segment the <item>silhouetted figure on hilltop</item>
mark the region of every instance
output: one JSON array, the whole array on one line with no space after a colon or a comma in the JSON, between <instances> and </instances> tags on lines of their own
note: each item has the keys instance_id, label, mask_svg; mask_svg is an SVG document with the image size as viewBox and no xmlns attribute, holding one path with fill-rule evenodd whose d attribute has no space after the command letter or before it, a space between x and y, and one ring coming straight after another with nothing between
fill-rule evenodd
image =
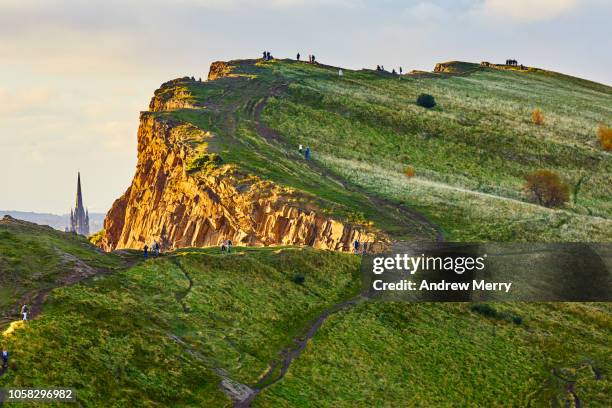
<instances>
[{"instance_id":1,"label":"silhouetted figure on hilltop","mask_svg":"<svg viewBox=\"0 0 612 408\"><path fill-rule=\"evenodd\" d=\"M300 61L300 54L298 51L296 58L297 61Z\"/></svg>"},{"instance_id":2,"label":"silhouetted figure on hilltop","mask_svg":"<svg viewBox=\"0 0 612 408\"><path fill-rule=\"evenodd\" d=\"M267 51L263 51L263 58L262 58L265 62L267 59Z\"/></svg>"},{"instance_id":3,"label":"silhouetted figure on hilltop","mask_svg":"<svg viewBox=\"0 0 612 408\"><path fill-rule=\"evenodd\" d=\"M394 74L395 76L396 72L394 68L392 70L392 74Z\"/></svg>"},{"instance_id":4,"label":"silhouetted figure on hilltop","mask_svg":"<svg viewBox=\"0 0 612 408\"><path fill-rule=\"evenodd\" d=\"M401 65L399 68L399 72L401 76L403 71Z\"/></svg>"}]
</instances>

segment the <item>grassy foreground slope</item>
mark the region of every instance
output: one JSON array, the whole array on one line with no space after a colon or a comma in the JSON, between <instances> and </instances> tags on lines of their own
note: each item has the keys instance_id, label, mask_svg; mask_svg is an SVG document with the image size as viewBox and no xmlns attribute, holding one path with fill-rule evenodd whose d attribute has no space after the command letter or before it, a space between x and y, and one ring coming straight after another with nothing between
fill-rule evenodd
<instances>
[{"instance_id":1,"label":"grassy foreground slope","mask_svg":"<svg viewBox=\"0 0 612 408\"><path fill-rule=\"evenodd\" d=\"M471 312L469 304L459 303L433 304L411 304L396 302L365 303L331 317L320 330L283 380L263 392L255 401L254 407L449 407L464 406L477 407L510 406L517 407L610 406L612 386L608 374L612 368L610 361L611 306L607 304L493 304L495 308L523 317L523 323L519 325Z\"/></svg>"},{"instance_id":2,"label":"grassy foreground slope","mask_svg":"<svg viewBox=\"0 0 612 408\"><path fill-rule=\"evenodd\" d=\"M0 332L0 346L11 351L11 365L0 379L0 387L75 387L80 407L194 406L229 407L234 404L219 385L224 381L255 387L282 351L293 344L322 312L355 294L360 286L358 256L296 248L238 248L229 256L215 249L187 249L129 266L121 261L112 273L97 273L76 283L62 281L62 275L72 270L59 268L60 279L55 281L38 317L7 335ZM579 398L585 406L609 406L612 385L610 381L611 308L606 304L492 304L497 310L521 317L521 324L475 313L468 304L365 303L331 314L279 382L264 382L263 391L253 400L253 407L488 406L543 406L572 404ZM54 242L50 247L37 247L36 258L51 260L57 246L73 252L94 265L117 262L117 255L99 253L80 238L28 224L18 225L3 242L3 254L10 254L13 265L24 265L34 252L23 249L24 242ZM27 281L20 286L25 290L39 287L35 281Z\"/></svg>"},{"instance_id":3,"label":"grassy foreground slope","mask_svg":"<svg viewBox=\"0 0 612 408\"><path fill-rule=\"evenodd\" d=\"M540 70L525 72L504 71L467 64L471 68L462 74L405 75L401 77L372 71L344 71L340 78L337 68L283 60L263 63L252 60L230 62L233 76L202 83L190 80L176 81L170 87L194 104L195 108L158 113L171 119L190 123L213 134L205 149L219 154L223 161L265 178L313 194L332 213L348 218L363 218L396 237L410 238L420 234L408 218L380 205L372 198L382 198L419 209L442 227L448 238L456 240L539 241L608 241L612 239L612 157L598 146L595 131L598 124L608 122L612 116L612 87ZM525 175L538 169L556 170L573 188L582 179L576 199L559 209L548 209L531 204L523 191ZM439 104L430 110L416 106L415 99L419 93L432 93ZM299 144L312 147L314 161L306 162L296 151ZM545 123L539 126L531 122L531 112L535 107L544 111ZM416 177L409 179L402 173L408 165L416 169Z\"/></svg>"},{"instance_id":4,"label":"grassy foreground slope","mask_svg":"<svg viewBox=\"0 0 612 408\"><path fill-rule=\"evenodd\" d=\"M31 223L14 219L7 216L0 220L0 327L18 315L21 304L29 304L32 308L37 296L54 287L100 273L112 271L126 264L121 256L105 254L92 245L83 237L54 230L50 227L44 227Z\"/></svg>"},{"instance_id":5,"label":"grassy foreground slope","mask_svg":"<svg viewBox=\"0 0 612 408\"><path fill-rule=\"evenodd\" d=\"M79 401L83 406L231 406L231 402L218 385L226 377L238 383L254 384L277 356L322 310L355 294L358 289L358 258L349 255L298 249L271 248L254 250L240 250L228 256L219 254L217 249L185 251L169 256L144 262L127 270L94 278L70 287L56 289L50 295L40 316L2 340L12 353L13 366L0 379L0 386L21 387L63 385L76 388Z\"/></svg>"}]
</instances>

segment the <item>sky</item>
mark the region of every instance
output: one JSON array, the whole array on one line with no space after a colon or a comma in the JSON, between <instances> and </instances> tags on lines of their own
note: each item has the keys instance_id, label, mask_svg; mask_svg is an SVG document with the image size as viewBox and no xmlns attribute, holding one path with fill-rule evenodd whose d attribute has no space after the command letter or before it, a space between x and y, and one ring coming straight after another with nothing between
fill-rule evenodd
<instances>
[{"instance_id":1,"label":"sky","mask_svg":"<svg viewBox=\"0 0 612 408\"><path fill-rule=\"evenodd\" d=\"M287 0L108 0L104 1L60 0L0 0L0 201L0 209L59 213L67 213L74 204L77 171L81 172L85 204L91 212L105 212L130 184L136 166L136 140L139 112L146 109L154 90L167 80L186 75L205 78L212 61L259 57L264 48L277 57L313 54L323 63L357 69L382 64L388 69L401 66L407 71L412 69L431 70L436 62L452 60L501 62L510 57L524 63L612 85L612 0Z\"/></svg>"}]
</instances>

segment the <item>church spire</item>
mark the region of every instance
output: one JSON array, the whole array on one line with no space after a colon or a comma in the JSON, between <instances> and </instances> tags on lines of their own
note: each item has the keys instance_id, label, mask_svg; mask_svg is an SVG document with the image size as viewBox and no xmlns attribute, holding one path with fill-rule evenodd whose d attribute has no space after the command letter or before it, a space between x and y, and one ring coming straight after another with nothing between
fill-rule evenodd
<instances>
[{"instance_id":1,"label":"church spire","mask_svg":"<svg viewBox=\"0 0 612 408\"><path fill-rule=\"evenodd\" d=\"M88 210L85 209L83 203L82 190L81 185L80 172L78 172L77 184L76 205L74 209L75 210L71 209L70 222L71 226L69 230L78 234L83 235L89 235L89 221Z\"/></svg>"},{"instance_id":2,"label":"church spire","mask_svg":"<svg viewBox=\"0 0 612 408\"><path fill-rule=\"evenodd\" d=\"M83 208L83 204L81 187L80 172L78 172L77 188L76 203L76 210L78 213L78 209L82 209Z\"/></svg>"}]
</instances>

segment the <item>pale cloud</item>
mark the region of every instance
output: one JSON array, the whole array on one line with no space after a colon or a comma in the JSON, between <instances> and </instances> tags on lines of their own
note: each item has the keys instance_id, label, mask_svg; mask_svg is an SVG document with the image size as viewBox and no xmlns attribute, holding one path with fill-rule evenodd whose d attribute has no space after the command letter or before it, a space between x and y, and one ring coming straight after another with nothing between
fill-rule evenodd
<instances>
[{"instance_id":1,"label":"pale cloud","mask_svg":"<svg viewBox=\"0 0 612 408\"><path fill-rule=\"evenodd\" d=\"M0 100L4 101L0 105L0 117L4 116L8 117L19 116L26 114L38 113L49 108L53 100L58 97L55 92L47 88L30 88L14 90L9 90L4 88L0 88Z\"/></svg>"},{"instance_id":2,"label":"pale cloud","mask_svg":"<svg viewBox=\"0 0 612 408\"><path fill-rule=\"evenodd\" d=\"M441 6L435 3L431 2L421 2L409 7L404 10L404 14L409 18L423 22L446 19L448 16L448 12Z\"/></svg>"},{"instance_id":3,"label":"pale cloud","mask_svg":"<svg viewBox=\"0 0 612 408\"><path fill-rule=\"evenodd\" d=\"M326 6L339 7L353 7L364 3L358 0L269 0L265 1L257 0L171 0L170 3L186 5L195 5L212 9L231 10L236 10L244 8L271 9L284 9L298 7L310 7L310 8Z\"/></svg>"},{"instance_id":4,"label":"pale cloud","mask_svg":"<svg viewBox=\"0 0 612 408\"><path fill-rule=\"evenodd\" d=\"M0 208L63 212L73 203L75 171L79 170L86 176L87 202L91 209L106 210L129 184L135 167L138 112L146 108L153 92L163 82L183 75L206 76L210 62L215 60L257 57L265 47L280 57L293 57L297 51L316 54L322 62L356 69L383 64L388 68L432 69L436 62L452 59L502 61L510 55L529 64L612 84L610 69L612 59L601 39L609 37L608 21L612 20L611 0L249 0L118 0L92 1L66 0L0 0L0 174L19 174L6 179L0 199Z\"/></svg>"},{"instance_id":5,"label":"pale cloud","mask_svg":"<svg viewBox=\"0 0 612 408\"><path fill-rule=\"evenodd\" d=\"M509 19L518 22L531 22L552 19L569 12L578 6L580 0L485 0L483 7L483 11L485 16L504 20Z\"/></svg>"}]
</instances>

